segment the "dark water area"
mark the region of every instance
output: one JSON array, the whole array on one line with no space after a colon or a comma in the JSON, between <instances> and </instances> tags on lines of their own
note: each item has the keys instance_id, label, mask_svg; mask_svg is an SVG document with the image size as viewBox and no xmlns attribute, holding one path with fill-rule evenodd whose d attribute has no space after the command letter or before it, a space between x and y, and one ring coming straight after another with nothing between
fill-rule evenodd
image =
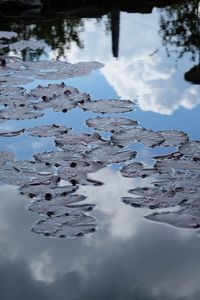
<instances>
[{"instance_id":1,"label":"dark water area","mask_svg":"<svg viewBox=\"0 0 200 300\"><path fill-rule=\"evenodd\" d=\"M96 300L100 299L131 300L199 300L200 296L199 280L200 276L200 229L186 229L148 220L143 217L149 214L149 208L136 208L121 202L121 198L128 195L128 191L137 186L143 186L143 179L125 178L120 171L120 164L113 164L91 174L90 178L104 182L103 186L80 185L78 192L87 197L87 202L96 205L92 215L97 222L97 231L82 237L61 239L45 237L31 232L30 228L38 219L38 214L26 210L31 200L26 196L20 195L16 186L1 184L0 190L0 287L2 300L25 299L36 300ZM158 4L132 9L97 6L77 6L63 11L50 9L42 12L21 10L17 15L1 12L0 31L14 31L19 35L10 41L37 39L47 44L45 48L37 50L26 49L21 51L17 50L1 49L2 53L19 57L24 61L59 60L74 63L82 61L98 61L105 65L102 69L96 70L88 76L64 79L65 84L76 87L83 92L87 92L95 99L129 99L137 103L134 111L120 115L139 121L141 127L156 130L181 130L187 133L191 140L200 140L199 123L200 105L200 7L198 1L166 1L166 6ZM10 120L0 123L0 131L9 131L54 123L71 127L78 132L92 133L92 129L86 126L86 120L97 115L92 112L83 112L78 108L65 114L48 108L42 118L30 120ZM31 137L26 134L15 137L0 137L0 151L13 151L18 160L31 159L33 154L56 149L52 138ZM130 147L138 152L136 160L152 166L152 156L175 151L174 146L165 149L148 148L138 143ZM42 83L38 79L26 85L27 89L32 89ZM102 135L106 138L109 134L103 131ZM52 83L61 83L58 79ZM145 182L149 184L148 177Z\"/></svg>"}]
</instances>

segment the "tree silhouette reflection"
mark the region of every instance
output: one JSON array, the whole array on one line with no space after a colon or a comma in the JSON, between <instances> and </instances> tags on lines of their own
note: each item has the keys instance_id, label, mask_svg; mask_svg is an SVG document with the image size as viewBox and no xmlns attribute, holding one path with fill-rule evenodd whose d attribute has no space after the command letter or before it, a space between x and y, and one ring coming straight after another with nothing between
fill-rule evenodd
<instances>
[{"instance_id":1,"label":"tree silhouette reflection","mask_svg":"<svg viewBox=\"0 0 200 300\"><path fill-rule=\"evenodd\" d=\"M162 38L163 44L166 48L168 56L173 52L177 53L178 59L182 58L186 54L190 54L192 62L193 60L197 64L184 74L185 80L196 84L200 84L200 4L198 0L194 0L183 3L171 6L166 8L162 10L161 14L160 23L160 33Z\"/></svg>"}]
</instances>

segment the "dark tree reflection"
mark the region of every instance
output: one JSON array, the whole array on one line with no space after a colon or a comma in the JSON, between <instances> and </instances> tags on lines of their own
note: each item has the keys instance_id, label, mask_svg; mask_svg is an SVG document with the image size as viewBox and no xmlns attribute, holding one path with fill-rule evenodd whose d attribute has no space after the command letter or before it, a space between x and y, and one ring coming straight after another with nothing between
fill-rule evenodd
<instances>
[{"instance_id":1,"label":"dark tree reflection","mask_svg":"<svg viewBox=\"0 0 200 300\"><path fill-rule=\"evenodd\" d=\"M69 19L57 18L59 19L36 20L31 22L27 22L27 20L23 20L15 22L11 22L11 21L3 26L1 24L1 30L12 30L18 33L18 37L17 40L19 41L23 39L37 39L42 40L47 43L52 50L57 50L57 59L65 57L67 52L66 50L71 48L72 43L75 43L79 48L83 48L84 46L83 42L80 38L80 34L84 29L84 23L83 19ZM38 60L42 54L45 54L44 50L30 51L30 49L26 49L21 52L21 56L23 60Z\"/></svg>"},{"instance_id":2,"label":"dark tree reflection","mask_svg":"<svg viewBox=\"0 0 200 300\"><path fill-rule=\"evenodd\" d=\"M160 27L160 33L162 37L163 43L166 48L169 56L171 51L179 53L178 54L179 59L186 53L191 53L192 60L196 60L200 49L200 6L199 1L195 0L171 6L161 10Z\"/></svg>"},{"instance_id":3,"label":"dark tree reflection","mask_svg":"<svg viewBox=\"0 0 200 300\"><path fill-rule=\"evenodd\" d=\"M191 56L192 61L196 62L197 64L184 74L184 79L195 84L200 84L200 4L198 0L193 0L181 4L168 7L162 10L160 22L160 32L162 37L163 43L167 50L168 55L169 57L171 52L177 52L178 58L182 58L184 54L189 53Z\"/></svg>"}]
</instances>

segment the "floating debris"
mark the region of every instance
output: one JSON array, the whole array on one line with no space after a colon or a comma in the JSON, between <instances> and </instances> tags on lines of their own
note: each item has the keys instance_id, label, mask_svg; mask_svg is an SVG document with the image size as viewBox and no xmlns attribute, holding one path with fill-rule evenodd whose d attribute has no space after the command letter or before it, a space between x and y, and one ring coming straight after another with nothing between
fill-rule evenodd
<instances>
[{"instance_id":1,"label":"floating debris","mask_svg":"<svg viewBox=\"0 0 200 300\"><path fill-rule=\"evenodd\" d=\"M115 132L120 130L127 126L134 126L138 125L138 122L134 120L122 117L99 117L99 116L95 118L91 118L86 120L86 124L87 126L96 130L102 131L106 131Z\"/></svg>"}]
</instances>

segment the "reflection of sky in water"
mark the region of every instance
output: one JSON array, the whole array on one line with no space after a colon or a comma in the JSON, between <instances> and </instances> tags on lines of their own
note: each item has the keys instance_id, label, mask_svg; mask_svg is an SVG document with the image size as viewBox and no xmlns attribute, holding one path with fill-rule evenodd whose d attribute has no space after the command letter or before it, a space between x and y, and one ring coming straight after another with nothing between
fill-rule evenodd
<instances>
[{"instance_id":1,"label":"reflection of sky in water","mask_svg":"<svg viewBox=\"0 0 200 300\"><path fill-rule=\"evenodd\" d=\"M33 213L26 212L24 207L28 200L21 198L14 188L7 186L1 187L0 218L0 259L1 299L41 299L45 300L84 299L133 299L137 300L144 299L199 299L200 292L199 287L199 277L200 261L199 250L200 244L199 237L192 231L175 229L164 225L160 225L145 221L141 217L141 210L131 209L119 202L119 196L132 185L131 180L122 179L118 173L113 172L108 168L99 173L98 178L104 178L109 176L109 180L103 192L98 193L91 187L84 191L89 196L89 200L99 204L95 212L97 216L104 215L104 226L100 222L98 232L84 238L58 240L40 237L29 232L29 228L36 219Z\"/></svg>"},{"instance_id":2,"label":"reflection of sky in water","mask_svg":"<svg viewBox=\"0 0 200 300\"><path fill-rule=\"evenodd\" d=\"M145 184L121 176L115 165L104 169L90 177L107 182L103 187L81 187L79 191L88 197L87 202L96 203L97 207L93 213L97 217L99 230L94 234L82 238L61 240L44 238L30 232L29 229L39 216L25 210L27 199L20 196L13 187L1 186L0 217L0 284L2 300L20 299L41 300L77 300L81 299L94 300L101 299L130 300L198 300L200 296L199 280L200 272L200 256L199 252L200 242L197 232L172 228L172 227L147 221L142 218L147 211L134 209L121 203L120 198L127 195L127 191L136 184ZM110 36L105 36L103 23L96 24L94 20L85 20L85 31L80 34L86 48L80 49L73 43L71 49L66 50L68 59L73 62L83 60L99 60L107 65L100 71L95 71L91 76L65 80L66 84L78 87L82 91L90 92L94 99L119 97L137 99L139 104L135 111L124 115L137 120L146 128L161 129L183 129L194 139L200 139L198 130L199 110L199 87L184 82L183 75L192 65L186 57L175 70L175 61L173 57L166 59L165 50L161 48L161 41L158 33L158 15L156 11L151 15L122 14L119 59L111 58L111 49ZM47 109L45 117L35 120L11 121L0 124L0 130L9 130L38 125L55 123L73 127L77 131L92 132L84 125L85 119L96 115L92 113L83 113L79 108L67 113L57 113ZM1 150L8 149L15 151L18 159L30 159L33 153L55 149L51 138L35 138L24 135L14 138L0 138ZM138 151L138 160L151 164L150 157L163 151L163 149L148 149L136 143L132 148ZM51 52L50 56L54 57L55 53ZM155 49L160 49L154 54ZM169 153L170 149L164 151Z\"/></svg>"}]
</instances>

